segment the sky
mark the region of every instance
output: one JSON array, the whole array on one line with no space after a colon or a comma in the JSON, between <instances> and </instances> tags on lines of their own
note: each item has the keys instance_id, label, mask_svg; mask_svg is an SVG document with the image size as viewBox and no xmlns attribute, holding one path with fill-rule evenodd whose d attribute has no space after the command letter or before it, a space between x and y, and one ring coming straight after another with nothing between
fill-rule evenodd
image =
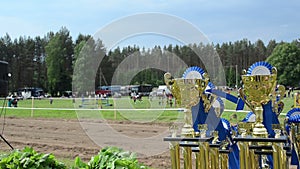
<instances>
[{"instance_id":1,"label":"sky","mask_svg":"<svg viewBox=\"0 0 300 169\"><path fill-rule=\"evenodd\" d=\"M93 0L51 0L46 1L34 0L12 0L6 1L2 0L0 14L0 36L4 36L7 32L13 39L22 36L43 36L51 31L56 32L60 30L63 26L69 30L73 39L76 39L79 33L93 35L113 23L129 16L147 13L158 13L175 17L188 23L203 33L203 34L210 42L215 43L233 42L238 40L247 39L254 42L260 39L267 43L272 40L289 42L299 38L300 32L300 4L298 0L288 0L284 1L280 0L126 0L111 0L107 1ZM121 39L116 45L136 44L140 46L150 47L156 44L161 45L172 43L182 43L178 39L167 36L163 36L156 34L145 34L143 35L137 35ZM171 31L177 29L174 27ZM188 30L186 32L188 37Z\"/></svg>"}]
</instances>

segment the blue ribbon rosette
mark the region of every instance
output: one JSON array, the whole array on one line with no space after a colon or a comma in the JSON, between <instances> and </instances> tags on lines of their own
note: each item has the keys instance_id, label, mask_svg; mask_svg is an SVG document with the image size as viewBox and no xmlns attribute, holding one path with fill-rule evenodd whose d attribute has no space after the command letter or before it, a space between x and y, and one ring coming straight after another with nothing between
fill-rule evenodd
<instances>
[{"instance_id":1,"label":"blue ribbon rosette","mask_svg":"<svg viewBox=\"0 0 300 169\"><path fill-rule=\"evenodd\" d=\"M263 61L258 61L260 62L257 62L253 64L249 67L247 71L247 75L268 75L272 74L272 65L267 62Z\"/></svg>"}]
</instances>

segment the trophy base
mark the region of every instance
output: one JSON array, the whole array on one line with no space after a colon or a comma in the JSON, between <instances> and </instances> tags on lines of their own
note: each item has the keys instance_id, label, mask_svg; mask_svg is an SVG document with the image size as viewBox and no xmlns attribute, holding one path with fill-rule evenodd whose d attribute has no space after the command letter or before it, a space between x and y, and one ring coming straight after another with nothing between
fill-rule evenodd
<instances>
[{"instance_id":1,"label":"trophy base","mask_svg":"<svg viewBox=\"0 0 300 169\"><path fill-rule=\"evenodd\" d=\"M268 137L268 133L265 127L262 123L259 123L255 124L255 125L253 129L253 137L258 138L266 138Z\"/></svg>"},{"instance_id":2,"label":"trophy base","mask_svg":"<svg viewBox=\"0 0 300 169\"><path fill-rule=\"evenodd\" d=\"M187 137L191 138L195 136L195 132L192 126L183 126L183 127L181 131L181 136L183 137Z\"/></svg>"}]
</instances>

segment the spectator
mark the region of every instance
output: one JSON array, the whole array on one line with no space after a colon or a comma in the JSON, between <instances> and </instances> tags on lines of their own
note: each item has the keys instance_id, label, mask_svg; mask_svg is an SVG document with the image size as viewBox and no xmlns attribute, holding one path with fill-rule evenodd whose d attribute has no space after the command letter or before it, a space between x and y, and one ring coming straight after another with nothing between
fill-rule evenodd
<instances>
[{"instance_id":1,"label":"spectator","mask_svg":"<svg viewBox=\"0 0 300 169\"><path fill-rule=\"evenodd\" d=\"M8 100L8 107L17 107L17 105L18 101L16 96L12 96L11 99Z\"/></svg>"},{"instance_id":2,"label":"spectator","mask_svg":"<svg viewBox=\"0 0 300 169\"><path fill-rule=\"evenodd\" d=\"M173 104L172 95L169 95L169 102L171 108Z\"/></svg>"},{"instance_id":3,"label":"spectator","mask_svg":"<svg viewBox=\"0 0 300 169\"><path fill-rule=\"evenodd\" d=\"M50 98L49 101L50 99L50 104L54 103L53 102L53 98L51 96Z\"/></svg>"}]
</instances>

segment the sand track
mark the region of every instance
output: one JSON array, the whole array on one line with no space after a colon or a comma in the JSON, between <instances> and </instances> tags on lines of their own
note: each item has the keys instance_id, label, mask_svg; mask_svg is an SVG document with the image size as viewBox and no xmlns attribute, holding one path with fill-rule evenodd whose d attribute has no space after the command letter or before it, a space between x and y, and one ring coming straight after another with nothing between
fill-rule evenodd
<instances>
[{"instance_id":1,"label":"sand track","mask_svg":"<svg viewBox=\"0 0 300 169\"><path fill-rule=\"evenodd\" d=\"M60 158L69 158L74 159L77 155L84 160L87 161L93 156L97 154L101 148L90 139L80 124L78 120L45 119L15 118L6 118L5 121L3 136L15 149L21 149L26 146L30 146L40 152L47 153L51 153ZM127 122L124 122L104 121L110 124L116 131L129 136L133 136L138 138L143 137L150 137L168 129L168 124L143 124ZM154 168L170 168L169 154L168 152L164 152L158 155L148 156L138 155L140 161ZM2 150L10 150L9 146L5 144L1 139L0 144ZM83 122L91 124L96 123L105 123L100 121L85 121ZM135 143L132 143L134 147ZM3 121L0 124L3 124Z\"/></svg>"}]
</instances>

